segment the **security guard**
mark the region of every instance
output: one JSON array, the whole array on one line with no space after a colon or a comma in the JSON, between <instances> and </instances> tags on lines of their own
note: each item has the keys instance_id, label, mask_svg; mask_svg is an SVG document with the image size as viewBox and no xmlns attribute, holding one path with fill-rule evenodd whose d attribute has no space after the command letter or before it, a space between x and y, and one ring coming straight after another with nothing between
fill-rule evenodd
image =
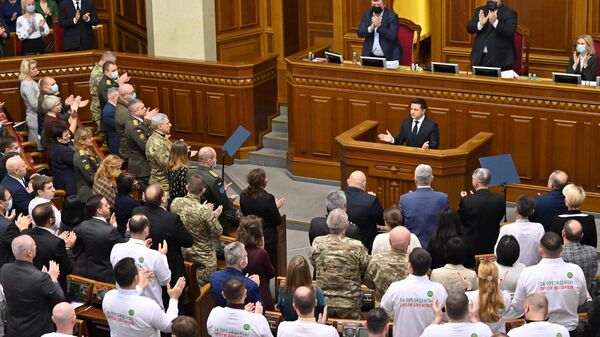
<instances>
[{"instance_id":1,"label":"security guard","mask_svg":"<svg viewBox=\"0 0 600 337\"><path fill-rule=\"evenodd\" d=\"M119 77L117 65L113 62L109 61L106 61L103 66L103 75L99 83L98 88L98 95L99 105L100 111L103 111L104 106L108 101L108 89L112 87L119 87L118 81Z\"/></svg>"},{"instance_id":2,"label":"security guard","mask_svg":"<svg viewBox=\"0 0 600 337\"><path fill-rule=\"evenodd\" d=\"M146 146L148 139L153 132L144 121L144 116L146 115L147 109L141 100L137 100L129 105L128 109L131 115L131 119L125 124L125 133L127 141L120 145L127 147L123 150L128 154L129 161L127 170L135 174L140 184L141 190L144 191L148 185L150 174L150 166L145 154Z\"/></svg>"},{"instance_id":3,"label":"security guard","mask_svg":"<svg viewBox=\"0 0 600 337\"><path fill-rule=\"evenodd\" d=\"M89 83L91 102L90 110L92 115L92 119L96 125L96 133L100 135L103 131L103 125L101 122L101 117L102 111L100 108L100 104L98 94L99 84L102 79L103 75L103 67L104 63L108 61L116 63L116 58L114 54L109 51L105 51L102 55L100 59L94 66L91 72L90 77Z\"/></svg>"}]
</instances>

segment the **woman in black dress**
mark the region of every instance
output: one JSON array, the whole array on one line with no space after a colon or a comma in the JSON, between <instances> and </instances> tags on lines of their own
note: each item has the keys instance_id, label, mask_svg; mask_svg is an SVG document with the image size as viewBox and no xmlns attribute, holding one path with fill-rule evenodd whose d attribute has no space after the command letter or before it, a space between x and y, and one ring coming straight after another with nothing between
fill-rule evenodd
<instances>
[{"instance_id":1,"label":"woman in black dress","mask_svg":"<svg viewBox=\"0 0 600 337\"><path fill-rule=\"evenodd\" d=\"M167 163L167 175L169 186L169 196L168 205L169 209L174 198L183 197L187 194L187 173L190 166L188 151L188 146L183 140L178 140L172 144L169 157Z\"/></svg>"}]
</instances>

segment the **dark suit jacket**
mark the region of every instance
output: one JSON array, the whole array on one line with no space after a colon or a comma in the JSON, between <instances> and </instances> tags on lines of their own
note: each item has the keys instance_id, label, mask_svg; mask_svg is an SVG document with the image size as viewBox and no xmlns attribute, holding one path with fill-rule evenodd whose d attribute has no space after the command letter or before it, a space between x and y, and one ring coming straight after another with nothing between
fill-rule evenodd
<instances>
[{"instance_id":1,"label":"dark suit jacket","mask_svg":"<svg viewBox=\"0 0 600 337\"><path fill-rule=\"evenodd\" d=\"M500 194L491 192L487 189L481 189L472 194L470 194L463 198L461 198L458 213L465 229L465 233L473 249L474 255L483 254L489 254L494 253L494 247L499 235L500 223L505 214L506 208L504 197Z\"/></svg>"},{"instance_id":2,"label":"dark suit jacket","mask_svg":"<svg viewBox=\"0 0 600 337\"><path fill-rule=\"evenodd\" d=\"M4 230L0 236L0 268L5 264L14 261L14 256L12 252L11 246L13 239L19 235L20 231L14 222L10 222L2 216L0 220L3 224L2 227L6 226Z\"/></svg>"},{"instance_id":3,"label":"dark suit jacket","mask_svg":"<svg viewBox=\"0 0 600 337\"><path fill-rule=\"evenodd\" d=\"M149 236L152 240L152 249L158 249L158 243L162 244L163 240L167 241L168 247L167 260L172 274L171 279L171 286L174 286L180 276L185 276L185 269L183 256L181 250L182 247L188 248L193 245L193 238L190 232L186 228L182 222L179 215L167 211L159 207L141 206L134 209L132 215L143 214L148 218L150 226L150 234Z\"/></svg>"},{"instance_id":4,"label":"dark suit jacket","mask_svg":"<svg viewBox=\"0 0 600 337\"><path fill-rule=\"evenodd\" d=\"M472 65L479 66L501 67L504 71L511 69L515 59L514 36L517 27L518 17L517 12L503 4L497 11L498 24L495 29L491 23L487 22L480 31L477 28L479 20L479 11L483 9L486 16L489 11L486 6L476 8L472 18L467 25L467 31L472 34L476 34L475 40L472 48L471 57ZM481 64L484 48L487 46L488 55L491 59L490 64Z\"/></svg>"},{"instance_id":5,"label":"dark suit jacket","mask_svg":"<svg viewBox=\"0 0 600 337\"><path fill-rule=\"evenodd\" d=\"M243 191L240 195L240 209L244 215L254 215L263 219L263 230L265 247L273 264L276 265L278 260L277 252L278 238L279 234L276 228L281 224L281 216L276 204L275 197L271 194L266 192L261 194L256 198L248 197Z\"/></svg>"},{"instance_id":6,"label":"dark suit jacket","mask_svg":"<svg viewBox=\"0 0 600 337\"><path fill-rule=\"evenodd\" d=\"M401 196L399 202L399 208L403 216L405 225L410 231L418 237L422 247L426 248L436 226L440 211L449 206L448 197L446 193L434 191L430 188L418 188L413 192L406 193Z\"/></svg>"},{"instance_id":7,"label":"dark suit jacket","mask_svg":"<svg viewBox=\"0 0 600 337\"><path fill-rule=\"evenodd\" d=\"M109 148L111 154L119 154L119 148L120 140L116 130L115 120L116 112L116 106L112 104L108 103L104 105L102 113L102 119L106 132L107 140Z\"/></svg>"},{"instance_id":8,"label":"dark suit jacket","mask_svg":"<svg viewBox=\"0 0 600 337\"><path fill-rule=\"evenodd\" d=\"M84 221L73 229L77 235L76 245L81 247L74 247L75 251L83 250L88 256L87 270L86 277L99 281L109 283L114 283L114 277L113 268L110 262L110 254L114 245L125 241L118 230L102 220L95 218Z\"/></svg>"},{"instance_id":9,"label":"dark suit jacket","mask_svg":"<svg viewBox=\"0 0 600 337\"><path fill-rule=\"evenodd\" d=\"M414 121L410 116L404 119L400 133L395 137L393 145L403 145L421 148L425 142L429 141L429 148L436 149L439 147L439 131L437 123L430 119L426 116L422 123L416 136L417 137L413 137L412 130Z\"/></svg>"},{"instance_id":10,"label":"dark suit jacket","mask_svg":"<svg viewBox=\"0 0 600 337\"><path fill-rule=\"evenodd\" d=\"M52 310L55 305L65 300L65 296L58 283L53 283L49 275L39 270L31 263L19 261L5 265L2 269L0 279L4 289L7 306L7 325L6 336L15 337L38 337L46 333L54 332L54 326L51 320Z\"/></svg>"},{"instance_id":11,"label":"dark suit jacket","mask_svg":"<svg viewBox=\"0 0 600 337\"><path fill-rule=\"evenodd\" d=\"M80 0L81 16L76 25L73 21L76 14L75 6L72 1L62 1L59 6L59 24L64 30L64 47L65 51L74 50L83 50L96 49L96 41L92 26L98 25L99 22L95 7L92 0ZM86 13L90 13L90 19L88 23L83 20L83 15Z\"/></svg>"},{"instance_id":12,"label":"dark suit jacket","mask_svg":"<svg viewBox=\"0 0 600 337\"><path fill-rule=\"evenodd\" d=\"M77 194L77 184L74 165L73 161L75 152L74 147L70 144L63 144L56 142L51 148L51 154L50 158L51 168L53 172L53 183L55 188L65 190L67 195L72 195Z\"/></svg>"},{"instance_id":13,"label":"dark suit jacket","mask_svg":"<svg viewBox=\"0 0 600 337\"><path fill-rule=\"evenodd\" d=\"M384 9L381 25L376 31L379 35L379 43L387 61L396 61L402 59L402 50L398 38L398 28L399 30L398 16L394 11L388 8ZM371 19L373 15L372 10L369 10L364 13L357 34L359 38L365 38L361 55L364 56L370 56L373 48L375 32L369 33L368 28L371 24Z\"/></svg>"},{"instance_id":14,"label":"dark suit jacket","mask_svg":"<svg viewBox=\"0 0 600 337\"><path fill-rule=\"evenodd\" d=\"M66 276L72 272L73 264L73 259L71 253L67 251L64 240L44 229L39 227L34 228L25 230L21 234L26 234L32 237L36 244L36 256L34 259L33 263L36 268L41 270L43 266L49 268L49 261L54 261L58 263L60 271L59 279L59 283L65 293L67 284L66 280Z\"/></svg>"},{"instance_id":15,"label":"dark suit jacket","mask_svg":"<svg viewBox=\"0 0 600 337\"><path fill-rule=\"evenodd\" d=\"M343 189L346 196L347 202L347 206L348 220L359 227L361 241L370 253L371 251L373 242L375 237L378 233L377 229L377 225L383 225L383 208L377 196L374 196L360 189L353 187L347 187Z\"/></svg>"},{"instance_id":16,"label":"dark suit jacket","mask_svg":"<svg viewBox=\"0 0 600 337\"><path fill-rule=\"evenodd\" d=\"M544 195L539 195L535 197L535 209L534 214L530 217L530 221L541 223L544 227L545 231L549 231L553 221L553 218L557 215L566 213L568 209L565 204L565 198L560 189L552 189L550 192Z\"/></svg>"},{"instance_id":17,"label":"dark suit jacket","mask_svg":"<svg viewBox=\"0 0 600 337\"><path fill-rule=\"evenodd\" d=\"M596 80L595 76L598 60L597 54L592 54L588 62L588 66L582 70L579 64L575 70L573 69L574 61L573 55L570 56L569 63L567 70L568 73L573 74L581 74L582 80L590 81L594 81Z\"/></svg>"},{"instance_id":18,"label":"dark suit jacket","mask_svg":"<svg viewBox=\"0 0 600 337\"><path fill-rule=\"evenodd\" d=\"M310 223L308 232L309 236L309 242L311 246L315 238L320 236L324 236L330 234L330 231L326 222L326 217L317 217L312 219ZM349 223L348 227L345 234L347 237L361 241L359 228L353 223Z\"/></svg>"},{"instance_id":19,"label":"dark suit jacket","mask_svg":"<svg viewBox=\"0 0 600 337\"><path fill-rule=\"evenodd\" d=\"M18 180L12 177L7 174L3 179L0 184L7 188L9 190L13 200L13 207L17 214L29 215L28 206L30 202L34 197L33 192L29 193ZM25 186L29 183L26 181Z\"/></svg>"},{"instance_id":20,"label":"dark suit jacket","mask_svg":"<svg viewBox=\"0 0 600 337\"><path fill-rule=\"evenodd\" d=\"M568 210L560 215L554 216L551 226L549 230L556 233L556 234L561 235L565 223L569 220L576 220L580 222L582 226L583 232L583 237L580 242L583 245L588 245L597 248L597 233L594 215L582 213L580 210Z\"/></svg>"}]
</instances>

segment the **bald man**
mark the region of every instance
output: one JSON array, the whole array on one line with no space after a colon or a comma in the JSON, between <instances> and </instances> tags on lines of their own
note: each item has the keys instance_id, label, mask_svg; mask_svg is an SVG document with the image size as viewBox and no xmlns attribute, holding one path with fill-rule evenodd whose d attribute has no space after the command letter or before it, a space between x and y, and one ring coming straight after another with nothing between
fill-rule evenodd
<instances>
[{"instance_id":1,"label":"bald man","mask_svg":"<svg viewBox=\"0 0 600 337\"><path fill-rule=\"evenodd\" d=\"M29 215L28 207L30 202L35 196L30 183L26 178L27 168L26 164L20 156L15 156L8 159L6 162L7 175L2 180L1 184L7 188L12 196L13 200L13 208L17 214Z\"/></svg>"},{"instance_id":2,"label":"bald man","mask_svg":"<svg viewBox=\"0 0 600 337\"><path fill-rule=\"evenodd\" d=\"M556 216L567 212L567 208L565 204L565 198L562 192L563 188L568 184L568 174L561 170L555 170L549 176L547 185L549 192L543 195L539 195L535 197L535 209L533 215L530 216L530 221L542 223L546 231L549 231L552 224L552 219Z\"/></svg>"},{"instance_id":3,"label":"bald man","mask_svg":"<svg viewBox=\"0 0 600 337\"><path fill-rule=\"evenodd\" d=\"M509 331L507 336L514 337L534 337L557 336L570 336L568 331L565 327L547 321L548 309L548 300L544 294L539 292L531 295L526 298L524 304L524 311L527 324Z\"/></svg>"},{"instance_id":4,"label":"bald man","mask_svg":"<svg viewBox=\"0 0 600 337\"><path fill-rule=\"evenodd\" d=\"M54 305L66 299L58 283L59 266L52 260L47 271L42 271L35 268L33 261L36 255L36 246L34 241L29 235L21 235L13 240L11 247L16 261L3 266L0 277L0 282L3 286L7 305L7 336L36 337L53 331L53 324L51 318L51 312Z\"/></svg>"},{"instance_id":5,"label":"bald man","mask_svg":"<svg viewBox=\"0 0 600 337\"><path fill-rule=\"evenodd\" d=\"M366 271L365 279L365 283L369 288L374 289L375 307L379 307L381 299L391 283L405 279L408 275L406 263L408 260L408 248L411 238L411 233L405 226L397 226L390 231L389 239L391 250L383 253L376 254L372 256Z\"/></svg>"},{"instance_id":6,"label":"bald man","mask_svg":"<svg viewBox=\"0 0 600 337\"><path fill-rule=\"evenodd\" d=\"M562 232L563 246L563 250L560 257L566 262L576 264L583 270L586 280L587 288L591 295L593 293L594 281L598 269L596 248L588 245L583 245L581 241L584 235L582 224L576 220L572 219L567 221L564 225Z\"/></svg>"},{"instance_id":7,"label":"bald man","mask_svg":"<svg viewBox=\"0 0 600 337\"><path fill-rule=\"evenodd\" d=\"M74 336L73 331L76 320L76 316L73 308L71 304L67 302L61 302L54 306L52 313L52 320L56 326L56 332L48 333L41 336L42 337L70 337Z\"/></svg>"},{"instance_id":8,"label":"bald man","mask_svg":"<svg viewBox=\"0 0 600 337\"><path fill-rule=\"evenodd\" d=\"M371 192L366 193L367 179L364 173L360 171L353 171L347 179L347 187L343 189L347 199L347 209L349 221L357 225L360 231L361 241L370 253L372 249L373 242L377 233L377 225L384 225L383 214L383 208L377 196Z\"/></svg>"}]
</instances>

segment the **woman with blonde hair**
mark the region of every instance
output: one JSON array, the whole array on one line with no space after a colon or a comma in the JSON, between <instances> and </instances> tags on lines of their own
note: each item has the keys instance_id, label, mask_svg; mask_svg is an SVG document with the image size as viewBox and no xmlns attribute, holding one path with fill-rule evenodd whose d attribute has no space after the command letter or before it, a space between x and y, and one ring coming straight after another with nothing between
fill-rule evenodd
<instances>
[{"instance_id":1,"label":"woman with blonde hair","mask_svg":"<svg viewBox=\"0 0 600 337\"><path fill-rule=\"evenodd\" d=\"M569 220L576 220L581 223L583 231L583 236L580 242L583 245L588 245L596 248L597 244L597 233L594 216L590 214L583 213L580 209L586 198L586 192L582 187L574 184L569 184L563 188L562 192L565 198L565 204L568 210L566 213L554 216L550 229L550 231L557 233L560 237L562 233L565 223Z\"/></svg>"},{"instance_id":2,"label":"woman with blonde hair","mask_svg":"<svg viewBox=\"0 0 600 337\"><path fill-rule=\"evenodd\" d=\"M38 84L34 79L38 74L37 65L37 61L32 59L23 59L20 66L20 72L18 77L20 81L20 94L24 102L26 109L26 121L28 128L28 140L36 143L38 151L42 149L40 136L38 130L38 126L37 103L40 90Z\"/></svg>"},{"instance_id":3,"label":"woman with blonde hair","mask_svg":"<svg viewBox=\"0 0 600 337\"><path fill-rule=\"evenodd\" d=\"M309 264L303 256L298 255L293 257L290 261L287 268L285 284L278 289L278 301L279 309L285 321L294 321L298 319L298 317L292 305L293 301L293 295L296 289L301 286L312 287L314 288L317 300L317 304L315 308L315 318L318 319L318 316L323 312L325 305L325 300L324 295L321 289L312 283L312 278L309 267Z\"/></svg>"},{"instance_id":4,"label":"woman with blonde hair","mask_svg":"<svg viewBox=\"0 0 600 337\"><path fill-rule=\"evenodd\" d=\"M115 199L117 192L117 186L116 179L120 174L123 161L119 156L110 154L101 163L94 177L93 190L93 194L96 194L104 196L112 209L115 205Z\"/></svg>"},{"instance_id":5,"label":"woman with blonde hair","mask_svg":"<svg viewBox=\"0 0 600 337\"><path fill-rule=\"evenodd\" d=\"M87 128L80 128L75 132L74 139L75 152L73 161L77 180L77 194L84 205L92 194L94 180L94 176L99 166L99 159L93 146L93 133L91 129Z\"/></svg>"},{"instance_id":6,"label":"woman with blonde hair","mask_svg":"<svg viewBox=\"0 0 600 337\"><path fill-rule=\"evenodd\" d=\"M505 315L510 308L511 302L511 295L506 291L500 290L500 285L506 277L504 274L500 280L497 266L491 261L482 261L479 266L477 275L478 279L478 290L466 292L467 296L476 308L478 312L479 320L489 326L492 331L506 332L505 327Z\"/></svg>"},{"instance_id":7,"label":"woman with blonde hair","mask_svg":"<svg viewBox=\"0 0 600 337\"><path fill-rule=\"evenodd\" d=\"M16 25L16 35L22 42L22 55L43 54L46 52L46 47L42 38L50 34L50 29L44 17L40 14L36 13L35 2L34 0L21 0L22 10L22 15L17 18Z\"/></svg>"},{"instance_id":8,"label":"woman with blonde hair","mask_svg":"<svg viewBox=\"0 0 600 337\"><path fill-rule=\"evenodd\" d=\"M188 151L188 145L182 140L178 140L172 144L169 157L167 163L167 177L169 185L169 196L168 205L170 206L173 200L178 197L184 197L187 193L186 185L187 183L187 173L190 166Z\"/></svg>"},{"instance_id":9,"label":"woman with blonde hair","mask_svg":"<svg viewBox=\"0 0 600 337\"><path fill-rule=\"evenodd\" d=\"M580 74L582 79L586 81L596 81L595 77L597 68L598 60L595 49L593 38L589 35L586 34L578 36L573 53L570 57L567 72L573 74Z\"/></svg>"}]
</instances>

